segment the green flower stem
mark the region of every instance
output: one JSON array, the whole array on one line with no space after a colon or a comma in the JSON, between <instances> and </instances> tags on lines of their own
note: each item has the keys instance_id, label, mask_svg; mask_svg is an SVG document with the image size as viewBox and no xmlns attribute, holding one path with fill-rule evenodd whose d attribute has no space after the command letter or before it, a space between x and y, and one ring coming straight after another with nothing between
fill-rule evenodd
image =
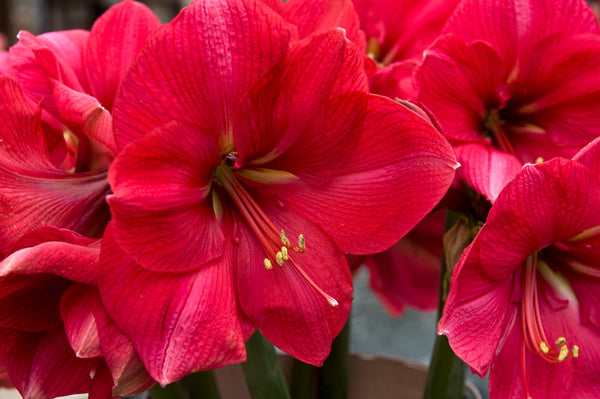
<instances>
[{"instance_id":1,"label":"green flower stem","mask_svg":"<svg viewBox=\"0 0 600 399\"><path fill-rule=\"evenodd\" d=\"M331 352L329 356L325 361L322 367L318 369L318 399L346 399L348 395L349 371L349 357L350 319L348 319L345 325L333 342Z\"/></svg>"},{"instance_id":2,"label":"green flower stem","mask_svg":"<svg viewBox=\"0 0 600 399\"><path fill-rule=\"evenodd\" d=\"M207 399L220 399L220 393L212 370L208 370L188 375L181 380L180 383L187 393L190 399L198 398Z\"/></svg>"},{"instance_id":3,"label":"green flower stem","mask_svg":"<svg viewBox=\"0 0 600 399\"><path fill-rule=\"evenodd\" d=\"M466 371L466 364L456 356L450 347L447 337L437 335L432 354L423 399L462 399L464 396L464 391ZM442 257L441 280L439 295L438 320L441 317L445 303L446 298L449 291L449 286L453 265L448 265L446 261L446 256ZM446 233L459 219L460 215L454 212L447 211L446 220ZM451 249L446 246L446 240L445 239L444 248L444 255ZM459 244L456 242L451 245Z\"/></svg>"},{"instance_id":4,"label":"green flower stem","mask_svg":"<svg viewBox=\"0 0 600 399\"><path fill-rule=\"evenodd\" d=\"M465 377L467 368L465 363L456 356L449 345L447 337L443 336L437 336L434 347L431 359L430 366L427 378L424 399L462 399L464 395Z\"/></svg>"},{"instance_id":5,"label":"green flower stem","mask_svg":"<svg viewBox=\"0 0 600 399\"><path fill-rule=\"evenodd\" d=\"M302 362L296 359L292 359L291 381L290 386L290 392L292 399L314 399L317 370L315 366Z\"/></svg>"},{"instance_id":6,"label":"green flower stem","mask_svg":"<svg viewBox=\"0 0 600 399\"><path fill-rule=\"evenodd\" d=\"M258 330L257 330L246 343L247 361L242 363L242 367L250 394L252 399L291 399L281 367L273 345L266 340Z\"/></svg>"},{"instance_id":7,"label":"green flower stem","mask_svg":"<svg viewBox=\"0 0 600 399\"><path fill-rule=\"evenodd\" d=\"M151 399L187 399L185 394L178 382L174 382L162 388L158 383L150 389L150 395Z\"/></svg>"}]
</instances>

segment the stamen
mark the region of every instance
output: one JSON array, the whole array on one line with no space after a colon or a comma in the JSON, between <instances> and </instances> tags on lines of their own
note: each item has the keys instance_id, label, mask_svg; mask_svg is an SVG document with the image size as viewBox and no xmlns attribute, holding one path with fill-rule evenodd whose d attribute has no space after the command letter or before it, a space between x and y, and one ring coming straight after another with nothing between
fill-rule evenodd
<instances>
[{"instance_id":1,"label":"stamen","mask_svg":"<svg viewBox=\"0 0 600 399\"><path fill-rule=\"evenodd\" d=\"M298 238L298 248L300 252L304 252L306 249L305 243L305 239L303 235L304 234L300 234Z\"/></svg>"},{"instance_id":2,"label":"stamen","mask_svg":"<svg viewBox=\"0 0 600 399\"><path fill-rule=\"evenodd\" d=\"M547 267L543 261L538 262L538 254L536 253L528 257L523 268L523 272L521 298L521 311L523 335L525 345L533 352L539 355L545 360L552 363L560 362L568 358L571 353L573 358L578 356L579 348L574 344L570 351L567 345L567 340L564 336L560 336L554 341L555 345L551 348L550 343L545 334L539 307L537 287L536 281L538 268L542 276L546 272L544 267Z\"/></svg>"},{"instance_id":3,"label":"stamen","mask_svg":"<svg viewBox=\"0 0 600 399\"><path fill-rule=\"evenodd\" d=\"M273 266L271 262L268 258L265 258L264 260L264 264L265 268L269 270L273 269Z\"/></svg>"},{"instance_id":4,"label":"stamen","mask_svg":"<svg viewBox=\"0 0 600 399\"><path fill-rule=\"evenodd\" d=\"M269 270L273 269L273 262L284 267L284 261L289 261L309 284L333 306L339 306L338 301L321 289L307 274L291 255L288 249L291 244L284 231L276 227L242 184L232 173L231 165L226 162L215 171L215 180L220 183L246 223L249 229L251 230L265 252L264 267ZM298 247L293 248L294 252L302 253L306 251L305 238L301 233L298 239Z\"/></svg>"},{"instance_id":5,"label":"stamen","mask_svg":"<svg viewBox=\"0 0 600 399\"><path fill-rule=\"evenodd\" d=\"M283 260L289 260L289 257L287 247L283 246L281 249L281 253L283 258Z\"/></svg>"},{"instance_id":6,"label":"stamen","mask_svg":"<svg viewBox=\"0 0 600 399\"><path fill-rule=\"evenodd\" d=\"M560 362L567 358L567 357L569 353L568 347L566 345L562 345L560 349L559 356L558 354L557 360Z\"/></svg>"},{"instance_id":7,"label":"stamen","mask_svg":"<svg viewBox=\"0 0 600 399\"><path fill-rule=\"evenodd\" d=\"M377 60L379 56L380 52L380 44L378 40L376 38L372 37L367 41L366 55L370 57L375 60Z\"/></svg>"},{"instance_id":8,"label":"stamen","mask_svg":"<svg viewBox=\"0 0 600 399\"><path fill-rule=\"evenodd\" d=\"M540 163L544 162L544 161L543 157L538 157L537 159L536 157L535 163Z\"/></svg>"},{"instance_id":9,"label":"stamen","mask_svg":"<svg viewBox=\"0 0 600 399\"><path fill-rule=\"evenodd\" d=\"M281 241L284 246L289 247L291 244L285 233L283 229L282 229L280 233L280 237Z\"/></svg>"}]
</instances>

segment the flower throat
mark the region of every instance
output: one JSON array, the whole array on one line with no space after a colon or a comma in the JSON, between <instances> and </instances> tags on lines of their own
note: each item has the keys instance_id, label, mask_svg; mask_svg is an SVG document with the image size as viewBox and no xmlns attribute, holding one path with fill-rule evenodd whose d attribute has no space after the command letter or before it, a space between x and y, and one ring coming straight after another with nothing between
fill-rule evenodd
<instances>
[{"instance_id":1,"label":"flower throat","mask_svg":"<svg viewBox=\"0 0 600 399\"><path fill-rule=\"evenodd\" d=\"M291 264L301 275L320 295L324 297L331 306L338 306L338 301L321 289L310 277L295 259L296 256L301 256L307 249L304 234L299 234L297 246L292 244L283 229L277 228L248 192L239 180L234 176L233 171L236 167L237 153L231 152L224 157L222 164L216 169L215 179L224 189L249 228L260 243L266 255L262 265L268 270L272 270L275 264L281 267Z\"/></svg>"}]
</instances>

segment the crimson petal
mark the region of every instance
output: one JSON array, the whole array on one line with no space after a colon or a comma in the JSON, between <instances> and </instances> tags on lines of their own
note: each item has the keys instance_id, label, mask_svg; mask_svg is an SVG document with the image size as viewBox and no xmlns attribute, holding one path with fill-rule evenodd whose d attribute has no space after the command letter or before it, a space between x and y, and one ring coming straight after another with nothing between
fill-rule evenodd
<instances>
[{"instance_id":1,"label":"crimson petal","mask_svg":"<svg viewBox=\"0 0 600 399\"><path fill-rule=\"evenodd\" d=\"M85 62L87 75L91 88L91 92L108 111L112 110L113 102L118 88L128 68L151 33L160 27L161 23L148 7L136 1L127 0L118 3L97 19L92 28L85 48L83 58Z\"/></svg>"},{"instance_id":2,"label":"crimson petal","mask_svg":"<svg viewBox=\"0 0 600 399\"><path fill-rule=\"evenodd\" d=\"M407 108L384 97L370 95L366 124L358 147L350 159L326 185L316 186L301 183L273 186L276 191L294 211L321 226L343 251L354 254L379 253L394 244L432 210L445 193L454 177L454 171L457 166L452 149L448 143L432 125Z\"/></svg>"},{"instance_id":3,"label":"crimson petal","mask_svg":"<svg viewBox=\"0 0 600 399\"><path fill-rule=\"evenodd\" d=\"M302 233L306 239L306 251L301 253L289 250L290 261L284 261L283 267L273 263L273 269L269 270L264 267L265 252L253 235L243 224L239 224L240 247L237 261L236 276L239 300L244 313L253 321L265 337L276 346L299 360L316 365L321 365L329 353L332 341L342 328L349 314L351 302L352 282L348 267L343 254L336 249L334 243L318 226L286 209L282 209L265 201L261 201L261 206L276 226L281 226L291 241ZM336 301L337 305L332 305L331 299ZM297 262L297 267L291 262Z\"/></svg>"},{"instance_id":4,"label":"crimson petal","mask_svg":"<svg viewBox=\"0 0 600 399\"><path fill-rule=\"evenodd\" d=\"M158 273L141 268L113 242L110 225L104 237L101 258L101 272L99 278L99 288L103 302L109 314L130 339L151 376L164 385L177 380L195 371L219 367L245 360L244 338L241 330L233 281L231 248L219 259L194 272L183 274Z\"/></svg>"},{"instance_id":5,"label":"crimson petal","mask_svg":"<svg viewBox=\"0 0 600 399\"><path fill-rule=\"evenodd\" d=\"M215 138L198 127L174 121L129 145L115 160L111 166L109 178L114 194L108 199L113 215L113 234L119 245L143 267L157 271L186 271L197 268L223 255L225 238L214 207L213 199L210 195L213 169L220 164L219 149ZM148 234L148 225L154 226L153 234Z\"/></svg>"},{"instance_id":6,"label":"crimson petal","mask_svg":"<svg viewBox=\"0 0 600 399\"><path fill-rule=\"evenodd\" d=\"M186 8L171 22L153 35L128 73L116 98L114 114L117 143L120 149L133 140L148 133L158 126L173 120L179 120L210 127L214 135L221 138L223 146L231 143L231 124L239 103L255 83L276 63L287 53L290 39L295 35L295 30L278 16L266 5L259 1L246 1L227 0L223 1L199 1Z\"/></svg>"}]
</instances>

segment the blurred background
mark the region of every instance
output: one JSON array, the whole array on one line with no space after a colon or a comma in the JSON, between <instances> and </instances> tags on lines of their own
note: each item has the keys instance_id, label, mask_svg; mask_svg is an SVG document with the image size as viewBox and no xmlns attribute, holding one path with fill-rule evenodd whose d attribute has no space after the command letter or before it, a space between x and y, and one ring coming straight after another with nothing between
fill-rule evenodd
<instances>
[{"instance_id":1,"label":"blurred background","mask_svg":"<svg viewBox=\"0 0 600 399\"><path fill-rule=\"evenodd\" d=\"M16 36L19 30L26 30L36 35L44 32L68 29L90 29L93 23L98 17L119 0L0 0L0 49L4 49L17 41ZM163 23L168 22L184 7L190 4L191 0L138 0L150 7Z\"/></svg>"}]
</instances>

